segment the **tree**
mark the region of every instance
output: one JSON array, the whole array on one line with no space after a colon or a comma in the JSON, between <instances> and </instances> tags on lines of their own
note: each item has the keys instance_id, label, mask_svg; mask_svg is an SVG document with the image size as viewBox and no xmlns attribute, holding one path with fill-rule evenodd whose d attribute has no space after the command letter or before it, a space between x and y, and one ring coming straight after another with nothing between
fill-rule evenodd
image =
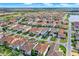
<instances>
[{"instance_id":1,"label":"tree","mask_svg":"<svg viewBox=\"0 0 79 59\"><path fill-rule=\"evenodd\" d=\"M6 31L7 27L3 27L2 30L5 31Z\"/></svg>"},{"instance_id":2,"label":"tree","mask_svg":"<svg viewBox=\"0 0 79 59\"><path fill-rule=\"evenodd\" d=\"M21 31L16 32L19 34L23 32Z\"/></svg>"},{"instance_id":3,"label":"tree","mask_svg":"<svg viewBox=\"0 0 79 59\"><path fill-rule=\"evenodd\" d=\"M62 45L58 46L62 49L60 50L63 50L64 54L66 54L66 48Z\"/></svg>"},{"instance_id":4,"label":"tree","mask_svg":"<svg viewBox=\"0 0 79 59\"><path fill-rule=\"evenodd\" d=\"M34 49L32 49L31 54L33 56L37 56L38 55L38 51L37 51Z\"/></svg>"}]
</instances>

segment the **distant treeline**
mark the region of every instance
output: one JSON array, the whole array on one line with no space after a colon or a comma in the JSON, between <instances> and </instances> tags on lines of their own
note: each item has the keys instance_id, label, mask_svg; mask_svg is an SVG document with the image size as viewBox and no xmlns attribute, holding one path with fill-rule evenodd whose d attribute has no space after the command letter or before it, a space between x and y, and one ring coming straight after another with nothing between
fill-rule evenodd
<instances>
[{"instance_id":1,"label":"distant treeline","mask_svg":"<svg viewBox=\"0 0 79 59\"><path fill-rule=\"evenodd\" d=\"M0 8L0 12L22 12L20 11L24 12L22 11L27 12L35 12L38 11L36 12L41 11L58 11L71 12L79 12L79 8Z\"/></svg>"}]
</instances>

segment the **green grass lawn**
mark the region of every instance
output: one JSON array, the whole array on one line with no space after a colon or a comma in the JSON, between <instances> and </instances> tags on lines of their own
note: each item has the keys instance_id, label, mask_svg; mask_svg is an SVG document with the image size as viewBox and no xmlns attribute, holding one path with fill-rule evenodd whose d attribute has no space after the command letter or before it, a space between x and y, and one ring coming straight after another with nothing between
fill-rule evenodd
<instances>
[{"instance_id":1,"label":"green grass lawn","mask_svg":"<svg viewBox=\"0 0 79 59\"><path fill-rule=\"evenodd\" d=\"M36 35L33 33L29 33L29 37L30 36L32 37Z\"/></svg>"},{"instance_id":2,"label":"green grass lawn","mask_svg":"<svg viewBox=\"0 0 79 59\"><path fill-rule=\"evenodd\" d=\"M0 56L18 56L22 53L21 52L17 50L13 50L13 49L3 45L0 45Z\"/></svg>"},{"instance_id":3,"label":"green grass lawn","mask_svg":"<svg viewBox=\"0 0 79 59\"><path fill-rule=\"evenodd\" d=\"M54 41L58 40L54 37L53 37L49 40Z\"/></svg>"},{"instance_id":4,"label":"green grass lawn","mask_svg":"<svg viewBox=\"0 0 79 59\"><path fill-rule=\"evenodd\" d=\"M62 43L66 43L67 41L67 39L60 39L61 44Z\"/></svg>"},{"instance_id":5,"label":"green grass lawn","mask_svg":"<svg viewBox=\"0 0 79 59\"><path fill-rule=\"evenodd\" d=\"M59 47L63 52L65 56L66 54L66 48L62 45L60 45Z\"/></svg>"},{"instance_id":6,"label":"green grass lawn","mask_svg":"<svg viewBox=\"0 0 79 59\"><path fill-rule=\"evenodd\" d=\"M75 38L75 36L71 36L71 38Z\"/></svg>"},{"instance_id":7,"label":"green grass lawn","mask_svg":"<svg viewBox=\"0 0 79 59\"><path fill-rule=\"evenodd\" d=\"M43 40L38 40L38 43L45 43L47 41Z\"/></svg>"},{"instance_id":8,"label":"green grass lawn","mask_svg":"<svg viewBox=\"0 0 79 59\"><path fill-rule=\"evenodd\" d=\"M47 40L47 38L43 38L40 40Z\"/></svg>"},{"instance_id":9,"label":"green grass lawn","mask_svg":"<svg viewBox=\"0 0 79 59\"><path fill-rule=\"evenodd\" d=\"M41 37L39 36L41 35L37 36L35 37L37 38Z\"/></svg>"},{"instance_id":10,"label":"green grass lawn","mask_svg":"<svg viewBox=\"0 0 79 59\"><path fill-rule=\"evenodd\" d=\"M41 40L47 40L48 38L48 36L42 36Z\"/></svg>"}]
</instances>

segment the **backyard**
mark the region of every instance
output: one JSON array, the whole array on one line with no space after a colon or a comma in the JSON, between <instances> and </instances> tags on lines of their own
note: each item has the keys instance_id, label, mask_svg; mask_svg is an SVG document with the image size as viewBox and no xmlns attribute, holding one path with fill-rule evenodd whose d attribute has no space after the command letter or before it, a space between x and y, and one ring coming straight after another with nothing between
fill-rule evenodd
<instances>
[{"instance_id":1,"label":"backyard","mask_svg":"<svg viewBox=\"0 0 79 59\"><path fill-rule=\"evenodd\" d=\"M13 49L3 45L0 45L0 56L18 56L22 53L18 50L13 50Z\"/></svg>"}]
</instances>

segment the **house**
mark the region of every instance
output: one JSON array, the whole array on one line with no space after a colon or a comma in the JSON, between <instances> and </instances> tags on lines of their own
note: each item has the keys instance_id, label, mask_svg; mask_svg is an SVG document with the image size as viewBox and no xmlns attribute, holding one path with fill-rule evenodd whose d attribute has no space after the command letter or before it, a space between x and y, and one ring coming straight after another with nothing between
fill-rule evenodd
<instances>
[{"instance_id":1,"label":"house","mask_svg":"<svg viewBox=\"0 0 79 59\"><path fill-rule=\"evenodd\" d=\"M52 25L54 26L52 27L59 27L59 26L61 22L60 23L59 19L55 19L57 20L53 21Z\"/></svg>"},{"instance_id":2,"label":"house","mask_svg":"<svg viewBox=\"0 0 79 59\"><path fill-rule=\"evenodd\" d=\"M52 44L49 48L48 53L47 51L47 56L53 56L53 55L55 44Z\"/></svg>"},{"instance_id":3,"label":"house","mask_svg":"<svg viewBox=\"0 0 79 59\"><path fill-rule=\"evenodd\" d=\"M10 45L8 46L14 49L18 48L19 50L19 47L25 43L26 42L28 42L28 40L17 35L13 35L15 36L8 36L4 37L4 44L6 41L6 44Z\"/></svg>"},{"instance_id":4,"label":"house","mask_svg":"<svg viewBox=\"0 0 79 59\"><path fill-rule=\"evenodd\" d=\"M72 50L71 55L74 56L79 56L79 54L77 50Z\"/></svg>"},{"instance_id":5,"label":"house","mask_svg":"<svg viewBox=\"0 0 79 59\"><path fill-rule=\"evenodd\" d=\"M79 22L74 22L74 30L79 30Z\"/></svg>"},{"instance_id":6,"label":"house","mask_svg":"<svg viewBox=\"0 0 79 59\"><path fill-rule=\"evenodd\" d=\"M37 22L37 25L47 25L47 22Z\"/></svg>"},{"instance_id":7,"label":"house","mask_svg":"<svg viewBox=\"0 0 79 59\"><path fill-rule=\"evenodd\" d=\"M0 39L2 39L5 35L4 36L3 32L0 32Z\"/></svg>"},{"instance_id":8,"label":"house","mask_svg":"<svg viewBox=\"0 0 79 59\"><path fill-rule=\"evenodd\" d=\"M58 32L59 30L60 29L52 28L50 32L50 35L56 37L58 36Z\"/></svg>"},{"instance_id":9,"label":"house","mask_svg":"<svg viewBox=\"0 0 79 59\"><path fill-rule=\"evenodd\" d=\"M43 28L41 32L39 33L42 35L46 34L49 30L49 28Z\"/></svg>"},{"instance_id":10,"label":"house","mask_svg":"<svg viewBox=\"0 0 79 59\"><path fill-rule=\"evenodd\" d=\"M49 56L62 56L62 53L54 49L56 48L55 43L54 43L52 44L51 44L48 51L46 55Z\"/></svg>"},{"instance_id":11,"label":"house","mask_svg":"<svg viewBox=\"0 0 79 59\"><path fill-rule=\"evenodd\" d=\"M79 32L76 32L75 34L76 40L79 40Z\"/></svg>"},{"instance_id":12,"label":"house","mask_svg":"<svg viewBox=\"0 0 79 59\"><path fill-rule=\"evenodd\" d=\"M66 21L63 21L64 26L65 25L68 25L68 21L64 20Z\"/></svg>"},{"instance_id":13,"label":"house","mask_svg":"<svg viewBox=\"0 0 79 59\"><path fill-rule=\"evenodd\" d=\"M19 24L13 24L10 28L14 30L19 30L17 29L22 30L23 25Z\"/></svg>"},{"instance_id":14,"label":"house","mask_svg":"<svg viewBox=\"0 0 79 59\"><path fill-rule=\"evenodd\" d=\"M0 26L4 26L7 25L7 22L0 21Z\"/></svg>"},{"instance_id":15,"label":"house","mask_svg":"<svg viewBox=\"0 0 79 59\"><path fill-rule=\"evenodd\" d=\"M30 30L31 28L31 26L28 26L24 25L23 28L23 32L26 32Z\"/></svg>"},{"instance_id":16,"label":"house","mask_svg":"<svg viewBox=\"0 0 79 59\"><path fill-rule=\"evenodd\" d=\"M63 25L62 28L64 29L68 29L68 25Z\"/></svg>"},{"instance_id":17,"label":"house","mask_svg":"<svg viewBox=\"0 0 79 59\"><path fill-rule=\"evenodd\" d=\"M38 50L38 55L42 55L45 56L48 50L49 46L47 43L41 43L37 44L38 45L34 48L37 52Z\"/></svg>"},{"instance_id":18,"label":"house","mask_svg":"<svg viewBox=\"0 0 79 59\"><path fill-rule=\"evenodd\" d=\"M6 44L11 44L11 42L14 38L11 36L5 36L3 39L4 43ZM7 43L5 43L5 42L6 42Z\"/></svg>"},{"instance_id":19,"label":"house","mask_svg":"<svg viewBox=\"0 0 79 59\"><path fill-rule=\"evenodd\" d=\"M77 41L76 45L76 49L79 50L79 41Z\"/></svg>"},{"instance_id":20,"label":"house","mask_svg":"<svg viewBox=\"0 0 79 59\"><path fill-rule=\"evenodd\" d=\"M37 34L41 32L44 28L38 28L34 27L30 29L29 32L31 32L35 34Z\"/></svg>"},{"instance_id":21,"label":"house","mask_svg":"<svg viewBox=\"0 0 79 59\"><path fill-rule=\"evenodd\" d=\"M63 28L59 30L58 34L58 38L60 38L65 39L66 37L65 30Z\"/></svg>"},{"instance_id":22,"label":"house","mask_svg":"<svg viewBox=\"0 0 79 59\"><path fill-rule=\"evenodd\" d=\"M31 55L31 51L35 45L35 43L29 42L26 43L22 46L20 46L20 50L22 50L25 55Z\"/></svg>"},{"instance_id":23,"label":"house","mask_svg":"<svg viewBox=\"0 0 79 59\"><path fill-rule=\"evenodd\" d=\"M31 29L31 26L29 26L18 24L11 24L13 25L9 26L9 29L18 30L18 29L24 31L22 32L26 32Z\"/></svg>"},{"instance_id":24,"label":"house","mask_svg":"<svg viewBox=\"0 0 79 59\"><path fill-rule=\"evenodd\" d=\"M9 22L13 22L12 23L16 22L16 18L12 18L12 20L11 18Z\"/></svg>"},{"instance_id":25,"label":"house","mask_svg":"<svg viewBox=\"0 0 79 59\"><path fill-rule=\"evenodd\" d=\"M27 41L28 43L28 39L23 38L19 36L15 36L13 40L11 41L10 46L15 49L15 48L19 49L20 47L21 46L25 44Z\"/></svg>"},{"instance_id":26,"label":"house","mask_svg":"<svg viewBox=\"0 0 79 59\"><path fill-rule=\"evenodd\" d=\"M5 36L6 35L2 33L4 32L0 32L0 45L3 45L3 39Z\"/></svg>"}]
</instances>

